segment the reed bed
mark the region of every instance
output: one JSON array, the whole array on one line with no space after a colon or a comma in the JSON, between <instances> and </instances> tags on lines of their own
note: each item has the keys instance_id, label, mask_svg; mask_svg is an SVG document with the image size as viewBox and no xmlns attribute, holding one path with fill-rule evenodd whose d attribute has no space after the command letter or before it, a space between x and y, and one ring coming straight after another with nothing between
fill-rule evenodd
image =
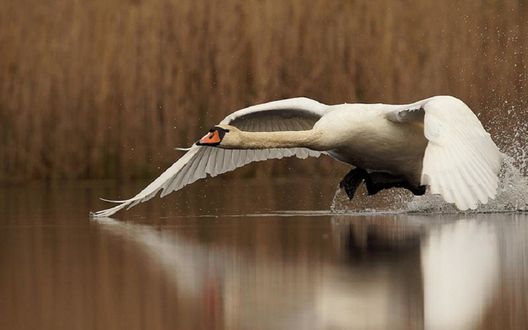
<instances>
[{"instance_id":1,"label":"reed bed","mask_svg":"<svg viewBox=\"0 0 528 330\"><path fill-rule=\"evenodd\" d=\"M234 110L258 102L303 95L329 103L358 102L408 102L435 94L451 94L466 100L506 149L518 123L527 122L528 58L528 3L519 0L425 1L314 0L268 1L246 0L82 0L16 1L1 0L0 5L0 181L19 179L108 178L124 179L156 175L180 155L171 148L190 144L212 125ZM257 167L260 173L269 174L299 173L327 175L333 166L328 162L300 162L283 161ZM249 167L238 175L257 175L255 167Z\"/></svg>"}]
</instances>

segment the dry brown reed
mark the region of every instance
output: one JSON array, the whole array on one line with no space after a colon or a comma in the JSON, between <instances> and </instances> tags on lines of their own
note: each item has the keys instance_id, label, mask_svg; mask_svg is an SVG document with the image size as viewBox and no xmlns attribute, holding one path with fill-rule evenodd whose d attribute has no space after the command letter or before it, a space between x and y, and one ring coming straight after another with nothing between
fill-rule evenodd
<instances>
[{"instance_id":1,"label":"dry brown reed","mask_svg":"<svg viewBox=\"0 0 528 330\"><path fill-rule=\"evenodd\" d=\"M452 94L465 100L494 132L511 126L511 121L527 120L528 4L520 0L424 1L318 0L266 0L94 0L4 1L0 2L0 180L38 178L129 178L155 175L180 155L171 148L189 144L210 126L235 109L263 101L303 95L329 103L356 102L406 102L436 94ZM294 163L301 173L328 173L328 162ZM277 173L287 172L290 162L276 162L259 170ZM251 168L241 172L251 176L255 170ZM502 114L513 109L508 116Z\"/></svg>"}]
</instances>

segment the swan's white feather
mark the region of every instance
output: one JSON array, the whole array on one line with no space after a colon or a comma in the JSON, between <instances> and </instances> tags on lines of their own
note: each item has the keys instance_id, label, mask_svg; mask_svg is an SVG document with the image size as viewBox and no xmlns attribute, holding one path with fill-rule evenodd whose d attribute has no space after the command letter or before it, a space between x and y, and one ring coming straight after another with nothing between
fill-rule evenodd
<instances>
[{"instance_id":1,"label":"swan's white feather","mask_svg":"<svg viewBox=\"0 0 528 330\"><path fill-rule=\"evenodd\" d=\"M180 151L188 151L192 148L190 147L185 148L183 147L176 147L173 149Z\"/></svg>"},{"instance_id":2,"label":"swan's white feather","mask_svg":"<svg viewBox=\"0 0 528 330\"><path fill-rule=\"evenodd\" d=\"M397 122L407 122L416 120L416 114L422 110L424 117L424 134L428 142L424 155L421 179L421 184L429 186L432 193L442 195L447 202L453 203L461 210L476 209L479 203L485 203L496 196L499 179L498 174L502 158L501 153L478 119L466 104L456 98L448 96L438 96L405 106L398 106L386 114L387 119Z\"/></svg>"},{"instance_id":3,"label":"swan's white feather","mask_svg":"<svg viewBox=\"0 0 528 330\"><path fill-rule=\"evenodd\" d=\"M252 162L270 159L278 159L294 156L303 159L309 157L318 157L323 153L303 148L282 149L242 150L225 149L193 145L186 153L155 180L135 196L127 200L115 201L109 201L119 204L111 208L92 213L91 217L108 217L123 209L132 207L153 197L160 191L162 197L183 187L207 176L214 176L231 171ZM268 131L309 129L317 119L323 115L328 106L306 98L295 98L266 103L246 108L235 112L226 117L221 123L232 125L248 131Z\"/></svg>"},{"instance_id":4,"label":"swan's white feather","mask_svg":"<svg viewBox=\"0 0 528 330\"><path fill-rule=\"evenodd\" d=\"M310 117L319 118L324 115L328 107L327 105L321 103L311 99L303 97L299 97L269 102L252 106L236 111L224 118L220 124L229 124L240 127L236 125L237 120L242 119L247 122L253 116L261 118L256 123L252 121L251 125L255 125L259 128L258 131L275 131L280 130L272 126L284 124L284 121L280 121L272 120L273 116L289 117L295 122L301 122L303 118ZM295 123L288 128L295 129ZM287 115L289 110L292 115ZM244 127L240 129L245 129Z\"/></svg>"}]
</instances>

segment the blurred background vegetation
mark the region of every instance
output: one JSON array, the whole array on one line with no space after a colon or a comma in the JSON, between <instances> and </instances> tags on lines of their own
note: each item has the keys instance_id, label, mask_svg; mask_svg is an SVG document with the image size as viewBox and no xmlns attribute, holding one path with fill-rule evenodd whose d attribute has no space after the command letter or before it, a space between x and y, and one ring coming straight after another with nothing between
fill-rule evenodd
<instances>
[{"instance_id":1,"label":"blurred background vegetation","mask_svg":"<svg viewBox=\"0 0 528 330\"><path fill-rule=\"evenodd\" d=\"M363 102L406 103L437 94L451 94L463 99L479 116L504 149L508 148L519 124L527 121L528 59L528 2L524 0L411 1L407 0L289 0L69 0L19 1L0 0L0 180L83 178L141 178L155 176L181 155L172 147L189 145L231 111L256 103L296 96L307 96L326 103ZM238 175L262 175L292 173L326 175L334 165L328 161L281 161L240 171Z\"/></svg>"}]
</instances>

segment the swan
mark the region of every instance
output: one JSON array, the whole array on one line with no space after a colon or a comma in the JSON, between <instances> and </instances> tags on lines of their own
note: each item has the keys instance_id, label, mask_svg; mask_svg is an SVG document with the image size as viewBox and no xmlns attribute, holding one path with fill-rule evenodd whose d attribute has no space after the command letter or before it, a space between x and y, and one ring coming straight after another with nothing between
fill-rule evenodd
<instances>
[{"instance_id":1,"label":"swan","mask_svg":"<svg viewBox=\"0 0 528 330\"><path fill-rule=\"evenodd\" d=\"M476 209L479 203L485 204L496 196L498 185L498 173L502 159L501 153L478 119L464 102L452 96L434 96L414 103L402 105L380 104L351 104L327 105L305 97L280 100L248 107L231 113L189 148L185 149L186 153L149 185L132 198L125 200L102 200L118 204L113 207L92 213L91 217L108 217L122 209L131 207L152 198L160 191L162 197L208 175L213 177L253 162L295 156L302 159L327 155L353 167L340 183L351 200L362 181L366 183L368 194L372 195L383 189L398 187L407 189L416 195L425 194L427 186L431 194L440 194L447 203L455 204L459 210Z\"/></svg>"}]
</instances>

